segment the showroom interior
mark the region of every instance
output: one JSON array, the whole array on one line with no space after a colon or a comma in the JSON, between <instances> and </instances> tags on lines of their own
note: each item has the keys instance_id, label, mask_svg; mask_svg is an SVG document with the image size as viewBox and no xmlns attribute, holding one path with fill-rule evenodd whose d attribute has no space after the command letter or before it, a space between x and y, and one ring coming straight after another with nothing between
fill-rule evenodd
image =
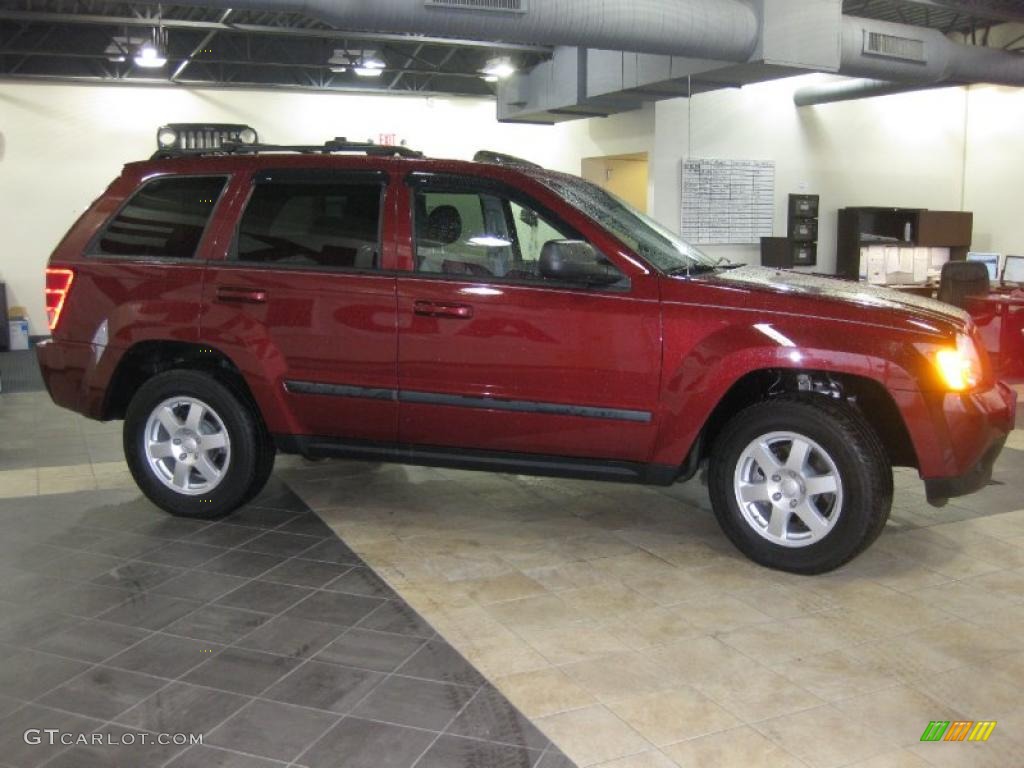
<instances>
[{"instance_id":1,"label":"showroom interior","mask_svg":"<svg viewBox=\"0 0 1024 768\"><path fill-rule=\"evenodd\" d=\"M0 0L0 355L0 768L943 768L1024 766L1024 263L1024 6L1006 0L277 0ZM244 289L217 287L219 308L188 304L231 270L212 260L240 258L250 227L261 183L321 185L332 167L381 185L379 251L334 273L294 264L261 265ZM223 429L218 477L248 460L240 425L272 453L251 459L265 481L214 515L159 502L182 483L174 459L152 459L157 434L198 446L204 430L176 432L139 410L177 366L218 383L210 418ZM161 175L230 177L208 202L179 284L159 261L97 248ZM805 442L817 468L793 472L789 455L725 457L733 439L788 412L841 426ZM536 276L440 257L431 276L422 253L437 229L441 252L522 250L540 218ZM202 333L207 318L222 317L217 338L255 339L264 301L295 349L250 346L247 365ZM623 217L689 262L676 273L618 234ZM303 322L272 294L307 274L322 291ZM827 566L784 559L843 537L861 513L866 530ZM777 499L815 498L824 532L796 520L779 535ZM615 277L552 287L543 281L591 256ZM363 413L395 419L397 440L385 450L374 431L345 432ZM131 356L131 338L144 339L146 374L117 376L111 354ZM468 231L503 194L509 231ZM917 356L950 386L913 395ZM476 377L477 395L427 382L426 372L448 367L452 383ZM737 485L728 507L758 535L729 528L715 493ZM137 421L151 437L149 464L131 463ZM464 208L466 176L477 179L485 211ZM371 327L390 329L394 352L365 343ZM907 343L952 328L952 349ZM374 311L365 272L392 286ZM262 398L296 406L278 429ZM757 481L776 494L747 504L741 485ZM358 319L330 291L344 280ZM371 380L371 352L394 383ZM469 357L487 344L497 353L480 367ZM403 293L402 281L425 288L428 303ZM775 364L738 368L770 348ZM58 350L76 332L82 358ZM828 449L833 436L852 435L853 448ZM685 441L668 425L696 422ZM834 473L832 490L807 490ZM145 470L167 487L146 490Z\"/></svg>"}]
</instances>

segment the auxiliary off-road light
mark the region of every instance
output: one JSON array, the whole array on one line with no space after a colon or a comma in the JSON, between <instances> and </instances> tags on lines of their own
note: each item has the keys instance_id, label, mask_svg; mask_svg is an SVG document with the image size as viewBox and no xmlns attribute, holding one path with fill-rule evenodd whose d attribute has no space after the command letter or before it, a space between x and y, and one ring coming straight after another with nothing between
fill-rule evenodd
<instances>
[{"instance_id":1,"label":"auxiliary off-road light","mask_svg":"<svg viewBox=\"0 0 1024 768\"><path fill-rule=\"evenodd\" d=\"M159 127L157 134L157 143L160 150L193 150L218 149L227 142L248 145L258 144L258 134L252 127L242 124L173 123Z\"/></svg>"}]
</instances>

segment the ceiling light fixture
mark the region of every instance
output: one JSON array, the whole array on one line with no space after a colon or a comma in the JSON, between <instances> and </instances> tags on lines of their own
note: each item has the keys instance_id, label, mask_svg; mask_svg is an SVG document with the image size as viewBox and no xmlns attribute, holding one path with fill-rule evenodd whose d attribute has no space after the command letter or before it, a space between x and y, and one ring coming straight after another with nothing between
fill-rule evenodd
<instances>
[{"instance_id":1,"label":"ceiling light fixture","mask_svg":"<svg viewBox=\"0 0 1024 768\"><path fill-rule=\"evenodd\" d=\"M374 49L353 50L345 49L335 49L327 62L328 69L334 73L343 73L351 70L360 77L379 77L387 68L386 62L382 59L378 50Z\"/></svg>"},{"instance_id":2,"label":"ceiling light fixture","mask_svg":"<svg viewBox=\"0 0 1024 768\"><path fill-rule=\"evenodd\" d=\"M486 79L492 77L496 80L508 78L516 73L517 69L510 59L506 57L504 58L498 58L489 60L481 71ZM492 79L487 82L494 82Z\"/></svg>"},{"instance_id":3,"label":"ceiling light fixture","mask_svg":"<svg viewBox=\"0 0 1024 768\"><path fill-rule=\"evenodd\" d=\"M151 39L141 44L136 50L134 57L134 64L141 68L153 69L165 66L167 62L167 32L162 26L162 7L158 4L156 20L156 25L153 29Z\"/></svg>"},{"instance_id":4,"label":"ceiling light fixture","mask_svg":"<svg viewBox=\"0 0 1024 768\"><path fill-rule=\"evenodd\" d=\"M140 47L135 54L134 61L136 65L142 68L159 68L165 66L167 62L166 54L154 44L147 42Z\"/></svg>"}]
</instances>

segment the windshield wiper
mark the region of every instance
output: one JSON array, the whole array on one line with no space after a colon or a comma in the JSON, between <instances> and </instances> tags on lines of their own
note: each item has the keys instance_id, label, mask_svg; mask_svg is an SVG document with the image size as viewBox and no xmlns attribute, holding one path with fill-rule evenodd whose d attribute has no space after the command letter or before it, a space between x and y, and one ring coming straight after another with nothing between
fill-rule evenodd
<instances>
[{"instance_id":1,"label":"windshield wiper","mask_svg":"<svg viewBox=\"0 0 1024 768\"><path fill-rule=\"evenodd\" d=\"M699 263L688 265L682 265L671 268L665 272L669 276L685 276L689 277L716 271L721 267L721 266Z\"/></svg>"}]
</instances>

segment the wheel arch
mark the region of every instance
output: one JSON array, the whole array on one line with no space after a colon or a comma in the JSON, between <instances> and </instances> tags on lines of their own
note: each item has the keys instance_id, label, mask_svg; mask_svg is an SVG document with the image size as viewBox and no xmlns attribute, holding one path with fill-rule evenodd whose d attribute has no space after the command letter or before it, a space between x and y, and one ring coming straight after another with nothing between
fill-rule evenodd
<instances>
[{"instance_id":1,"label":"wheel arch","mask_svg":"<svg viewBox=\"0 0 1024 768\"><path fill-rule=\"evenodd\" d=\"M148 340L137 343L125 351L118 362L103 402L102 419L123 419L132 395L147 380L160 373L172 370L192 370L206 373L228 387L252 407L255 415L263 426L262 414L244 376L232 360L221 351L207 345L169 340Z\"/></svg>"},{"instance_id":2,"label":"wheel arch","mask_svg":"<svg viewBox=\"0 0 1024 768\"><path fill-rule=\"evenodd\" d=\"M692 475L709 456L718 434L733 415L751 405L785 395L803 393L845 403L855 408L878 436L892 465L918 468L919 464L916 450L897 403L883 384L867 376L821 369L762 368L749 371L736 379L711 410L692 445L684 463L683 476Z\"/></svg>"}]
</instances>

